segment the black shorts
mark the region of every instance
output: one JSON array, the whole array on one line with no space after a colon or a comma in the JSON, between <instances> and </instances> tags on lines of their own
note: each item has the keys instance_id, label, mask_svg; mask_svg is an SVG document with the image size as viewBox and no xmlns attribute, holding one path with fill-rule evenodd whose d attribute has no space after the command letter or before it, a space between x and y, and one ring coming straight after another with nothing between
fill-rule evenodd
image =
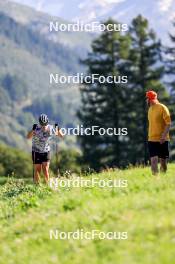
<instances>
[{"instance_id":1,"label":"black shorts","mask_svg":"<svg viewBox=\"0 0 175 264\"><path fill-rule=\"evenodd\" d=\"M49 162L51 157L50 156L50 152L42 153L32 151L32 156L33 164L41 164L45 162Z\"/></svg>"},{"instance_id":2,"label":"black shorts","mask_svg":"<svg viewBox=\"0 0 175 264\"><path fill-rule=\"evenodd\" d=\"M168 159L169 157L169 141L165 141L163 144L159 144L161 143L159 142L148 141L148 146L150 157L150 158L153 157L158 156L160 158L164 159Z\"/></svg>"}]
</instances>

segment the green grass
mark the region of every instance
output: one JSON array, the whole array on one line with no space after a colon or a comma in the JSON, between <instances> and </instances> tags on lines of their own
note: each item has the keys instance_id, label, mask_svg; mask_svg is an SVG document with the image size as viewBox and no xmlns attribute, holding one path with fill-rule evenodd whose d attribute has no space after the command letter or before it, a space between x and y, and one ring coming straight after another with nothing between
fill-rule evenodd
<instances>
[{"instance_id":1,"label":"green grass","mask_svg":"<svg viewBox=\"0 0 175 264\"><path fill-rule=\"evenodd\" d=\"M112 178L128 180L128 188L113 189L94 187L96 188L63 188L58 191L53 191L49 188L43 185L38 187L15 180L9 181L4 185L0 187L0 263L13 264L13 263L24 264L47 264L53 263L62 264L78 263L89 264L135 264L139 263L169 264L174 263L175 237L175 165L170 165L167 175L161 175L157 177L153 177L150 172L149 168L133 168L123 171L106 172L88 177ZM115 231L128 232L128 240L58 240L54 239L50 240L49 233L50 229L56 229L67 232L82 229L86 231L97 229L104 232Z\"/></svg>"}]
</instances>

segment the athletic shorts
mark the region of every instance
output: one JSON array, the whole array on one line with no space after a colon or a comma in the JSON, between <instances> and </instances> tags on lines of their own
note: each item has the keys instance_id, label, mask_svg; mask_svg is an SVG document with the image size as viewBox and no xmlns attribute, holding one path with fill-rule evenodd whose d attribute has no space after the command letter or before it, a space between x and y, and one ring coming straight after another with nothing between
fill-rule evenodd
<instances>
[{"instance_id":1,"label":"athletic shorts","mask_svg":"<svg viewBox=\"0 0 175 264\"><path fill-rule=\"evenodd\" d=\"M153 157L158 156L160 158L164 159L168 159L169 157L169 141L165 141L163 144L159 144L161 143L159 142L148 141L148 146L150 157L150 158Z\"/></svg>"},{"instance_id":2,"label":"athletic shorts","mask_svg":"<svg viewBox=\"0 0 175 264\"><path fill-rule=\"evenodd\" d=\"M33 164L42 164L44 162L49 162L51 157L50 156L50 152L42 153L32 151L32 156Z\"/></svg>"}]
</instances>

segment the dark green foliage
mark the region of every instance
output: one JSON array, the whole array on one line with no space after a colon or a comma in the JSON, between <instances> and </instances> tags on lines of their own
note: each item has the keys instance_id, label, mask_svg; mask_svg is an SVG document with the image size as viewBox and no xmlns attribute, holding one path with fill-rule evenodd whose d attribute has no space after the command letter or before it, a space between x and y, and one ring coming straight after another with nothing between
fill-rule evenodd
<instances>
[{"instance_id":1,"label":"dark green foliage","mask_svg":"<svg viewBox=\"0 0 175 264\"><path fill-rule=\"evenodd\" d=\"M28 93L27 87L25 83L22 79L20 79L16 76L12 76L9 74L8 74L3 77L1 84L3 88L4 86L5 91L7 91L10 99L14 102L14 101L18 102L27 97Z\"/></svg>"},{"instance_id":2,"label":"dark green foliage","mask_svg":"<svg viewBox=\"0 0 175 264\"><path fill-rule=\"evenodd\" d=\"M3 88L0 84L0 112L2 113L6 113L8 112L10 107L11 107L11 101L9 97L8 91L5 90L4 87Z\"/></svg>"},{"instance_id":3,"label":"dark green foliage","mask_svg":"<svg viewBox=\"0 0 175 264\"><path fill-rule=\"evenodd\" d=\"M41 98L36 99L31 106L25 108L24 111L28 113L32 113L36 120L41 113L44 113L48 115L50 120L54 120L54 121L59 123L60 126L64 124L64 125L71 124L72 127L73 125L75 120L72 114L71 107L62 100L64 99L60 96L52 97L48 96Z\"/></svg>"},{"instance_id":4,"label":"dark green foliage","mask_svg":"<svg viewBox=\"0 0 175 264\"><path fill-rule=\"evenodd\" d=\"M131 38L130 54L126 62L125 68L129 79L128 89L129 88L127 105L128 109L129 134L128 155L129 159L132 164L139 163L147 163L148 159L147 144L148 135L147 137L147 113L148 109L146 104L145 95L146 91L150 90L154 90L158 93L159 99L162 103L166 103L169 97L161 81L164 74L164 69L161 58L161 43L157 39L155 33L149 29L149 25L148 20L139 15L137 18L133 19L132 24L130 28L129 34Z\"/></svg>"},{"instance_id":5,"label":"dark green foliage","mask_svg":"<svg viewBox=\"0 0 175 264\"><path fill-rule=\"evenodd\" d=\"M146 103L145 94L149 89L157 91L161 102L168 103L169 96L162 83L162 78L164 73L164 69L161 58L161 44L157 39L155 33L149 29L149 25L147 20L140 15L132 21L129 32L124 36L114 32L105 32L96 40L92 43L92 51L85 62L88 67L89 73L97 73L106 76L111 75L116 76L121 75L128 76L128 85L117 85L111 84L105 85L97 83L94 85L85 86L81 91L82 97L82 107L78 115L84 126L90 126L94 125L106 128L111 127L120 128L128 128L128 137L108 136L86 136L80 137L80 141L83 151L84 162L94 169L99 169L104 167L127 166L130 162L131 164L142 163L147 163L148 159L147 146L148 135L147 128L147 113L148 109Z\"/></svg>"},{"instance_id":6,"label":"dark green foliage","mask_svg":"<svg viewBox=\"0 0 175 264\"><path fill-rule=\"evenodd\" d=\"M18 122L23 126L29 129L31 128L35 121L34 117L33 117L32 113L28 112L23 112L19 114L18 117Z\"/></svg>"},{"instance_id":7,"label":"dark green foliage","mask_svg":"<svg viewBox=\"0 0 175 264\"><path fill-rule=\"evenodd\" d=\"M25 153L25 152L12 148L8 147L4 145L0 145L0 164L1 176L13 176L19 178L33 177L32 176L32 161L30 155Z\"/></svg>"},{"instance_id":8,"label":"dark green foliage","mask_svg":"<svg viewBox=\"0 0 175 264\"><path fill-rule=\"evenodd\" d=\"M61 66L62 70L68 73L75 72L79 69L77 58L77 55L69 49L57 43L57 44L49 41L40 34L38 34L30 29L30 28L19 24L11 18L0 12L0 23L1 25L0 30L0 34L5 35L8 39L12 40L20 47L29 51L33 55L42 58L44 64L54 63L57 65ZM66 62L69 61L69 63Z\"/></svg>"},{"instance_id":9,"label":"dark green foliage","mask_svg":"<svg viewBox=\"0 0 175 264\"><path fill-rule=\"evenodd\" d=\"M125 106L125 102L127 98L127 89L126 85L120 84L108 83L102 84L99 82L94 83L96 84L86 85L81 89L82 99L82 105L78 115L85 127L99 126L105 128L117 128L127 127L124 120L127 113ZM97 74L106 76L121 76L123 73L123 61L128 55L128 49L130 40L127 36L123 36L118 32L110 32L106 31L92 43L92 51L88 56L87 60L83 62L88 66L88 74ZM123 137L113 136L106 135L102 136L97 133L94 135L80 137L80 141L83 151L84 162L88 164L91 168L96 169L106 167L121 166L127 162L124 159L124 147L126 143ZM105 23L117 23L114 21L110 20Z\"/></svg>"},{"instance_id":10,"label":"dark green foliage","mask_svg":"<svg viewBox=\"0 0 175 264\"><path fill-rule=\"evenodd\" d=\"M37 123L38 117L42 112L46 112L49 116L51 122L57 122L61 125L67 126L67 124L75 125L76 121L75 114L77 106L79 103L79 93L77 87L56 85L49 85L49 73L54 72L66 75L78 71L82 71L82 67L79 62L79 55L69 47L66 47L62 44L49 40L47 35L41 34L41 30L38 31L29 24L23 24L19 21L6 15L0 11L0 45L1 45L0 60L0 126L4 128L0 130L0 141L12 146L29 151L29 146L26 142L25 136L28 129L32 127L33 122ZM47 25L49 18L43 15L43 20L46 19L43 26ZM10 135L11 126L13 126L13 134ZM21 13L20 17L26 15Z\"/></svg>"},{"instance_id":11,"label":"dark green foliage","mask_svg":"<svg viewBox=\"0 0 175 264\"><path fill-rule=\"evenodd\" d=\"M175 136L174 138L175 130L175 121L174 123L175 117L175 76L174 78L175 70L175 22L174 20L173 27L173 32L169 35L171 40L171 47L169 47L165 49L166 55L166 61L168 77L168 83L170 90L170 105L172 120L171 137L172 138L171 143L171 147L172 151L171 153L171 157L174 161L175 157L175 151L173 150L175 146Z\"/></svg>"},{"instance_id":12,"label":"dark green foliage","mask_svg":"<svg viewBox=\"0 0 175 264\"><path fill-rule=\"evenodd\" d=\"M31 178L32 180L33 166L31 156L32 155L27 154L24 152L17 149L6 146L1 144L0 147L0 176L8 176L18 178ZM81 154L76 150L72 149L68 150L62 150L60 151L56 154L53 152L51 163L51 174L57 175L59 168L59 172L63 175L66 173L74 172L75 173L79 173L80 171L80 164L79 166Z\"/></svg>"},{"instance_id":13,"label":"dark green foliage","mask_svg":"<svg viewBox=\"0 0 175 264\"><path fill-rule=\"evenodd\" d=\"M68 173L68 174L73 172L74 173L79 173L81 169L79 164L80 162L80 158L81 156L78 151L73 149L68 149L70 150L62 150L55 155L52 160L51 165L51 170L56 174L59 172L62 176Z\"/></svg>"}]
</instances>

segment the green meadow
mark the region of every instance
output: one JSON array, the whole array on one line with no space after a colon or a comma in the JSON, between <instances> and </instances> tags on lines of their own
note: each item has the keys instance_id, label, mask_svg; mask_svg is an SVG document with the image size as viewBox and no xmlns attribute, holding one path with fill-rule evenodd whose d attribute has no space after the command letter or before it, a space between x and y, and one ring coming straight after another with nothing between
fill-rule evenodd
<instances>
[{"instance_id":1,"label":"green meadow","mask_svg":"<svg viewBox=\"0 0 175 264\"><path fill-rule=\"evenodd\" d=\"M103 179L127 180L128 187L102 188L98 186L92 187L66 187L53 190L43 184L39 186L35 186L31 183L15 179L10 179L0 187L0 264L48 264L52 263L63 264L77 264L81 263L86 264L135 264L140 263L145 264L149 263L160 264L174 264L175 239L175 164L169 165L169 170L166 175L152 176L149 168L129 168L123 171L119 170L110 171L106 171L99 174L86 176L86 179L98 178ZM50 230L57 230L65 232L73 232L77 230L82 230L90 232L93 230L98 230L102 232L127 232L128 239L102 240L97 238L89 240L85 239L50 239ZM4 183L4 177L1 182Z\"/></svg>"}]
</instances>

